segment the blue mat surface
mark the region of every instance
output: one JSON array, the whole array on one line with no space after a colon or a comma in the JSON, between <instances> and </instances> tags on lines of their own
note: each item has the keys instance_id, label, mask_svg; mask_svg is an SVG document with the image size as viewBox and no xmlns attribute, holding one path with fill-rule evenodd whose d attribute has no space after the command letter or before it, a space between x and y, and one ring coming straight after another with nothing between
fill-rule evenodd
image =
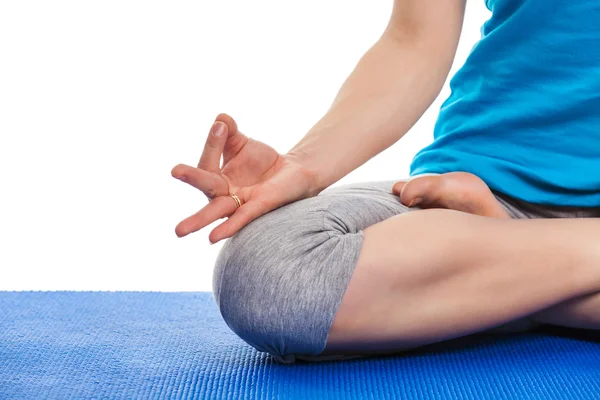
<instances>
[{"instance_id":1,"label":"blue mat surface","mask_svg":"<svg viewBox=\"0 0 600 400\"><path fill-rule=\"evenodd\" d=\"M290 398L325 399L434 399L600 399L600 342L597 332L571 329L546 328L526 333L503 335L475 335L428 346L399 355L317 363L276 364L266 353L259 353L232 333L221 318L211 293L101 292L0 292L0 399L68 399L72 398L119 399L159 399L184 398L229 399L286 399Z\"/></svg>"}]
</instances>

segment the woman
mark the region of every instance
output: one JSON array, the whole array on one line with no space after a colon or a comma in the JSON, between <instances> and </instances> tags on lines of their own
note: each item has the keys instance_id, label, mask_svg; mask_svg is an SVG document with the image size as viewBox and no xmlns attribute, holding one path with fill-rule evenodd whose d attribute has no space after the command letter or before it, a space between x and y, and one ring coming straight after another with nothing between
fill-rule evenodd
<instances>
[{"instance_id":1,"label":"woman","mask_svg":"<svg viewBox=\"0 0 600 400\"><path fill-rule=\"evenodd\" d=\"M465 0L395 0L390 22L379 40L367 51L343 85L331 107L318 123L285 155L241 133L230 115L218 115L196 169L180 163L171 174L204 192L210 202L197 213L176 225L177 236L185 236L221 218L229 217L208 235L212 243L228 238L218 255L213 282L214 296L227 325L252 346L273 355L277 361L337 359L391 353L478 332L517 332L548 324L600 330L600 219L600 180L597 174L600 158L600 2L589 0L487 0L492 16L482 27L482 37L451 82L451 94L441 108L432 144L418 153L412 163L410 180L367 182L328 187L397 141L411 128L440 92L454 58L464 15Z\"/></svg>"}]
</instances>

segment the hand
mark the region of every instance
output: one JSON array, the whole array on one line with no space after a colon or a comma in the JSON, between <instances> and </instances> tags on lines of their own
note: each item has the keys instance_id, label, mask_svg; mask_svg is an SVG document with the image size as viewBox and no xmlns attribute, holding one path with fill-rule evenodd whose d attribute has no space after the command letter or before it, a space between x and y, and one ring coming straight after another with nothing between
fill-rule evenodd
<instances>
[{"instance_id":1,"label":"hand","mask_svg":"<svg viewBox=\"0 0 600 400\"><path fill-rule=\"evenodd\" d=\"M272 210L298 200L316 195L315 191L317 179L315 173L289 157L276 152L272 147L244 135L238 130L236 122L227 114L219 114L209 134L197 168L180 163L171 170L172 176L185 182L200 190L207 196L209 203L196 213L180 222L175 230L177 236L182 237L199 230L217 220L228 217L226 221L214 228L209 234L209 241L213 244L221 240L232 236L251 221ZM243 204L239 208L230 194L236 194ZM223 168L219 165L223 155Z\"/></svg>"}]
</instances>

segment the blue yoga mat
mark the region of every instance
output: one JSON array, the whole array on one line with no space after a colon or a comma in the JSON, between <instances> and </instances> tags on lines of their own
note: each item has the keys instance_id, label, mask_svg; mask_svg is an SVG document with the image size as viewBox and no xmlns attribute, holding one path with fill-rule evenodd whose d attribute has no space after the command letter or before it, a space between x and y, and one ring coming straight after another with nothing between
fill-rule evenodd
<instances>
[{"instance_id":1,"label":"blue yoga mat","mask_svg":"<svg viewBox=\"0 0 600 400\"><path fill-rule=\"evenodd\" d=\"M424 347L398 355L316 363L277 364L266 353L259 353L232 333L221 318L211 293L103 292L0 292L0 399L165 399L178 398L221 399L560 399L600 399L600 340L596 331L545 327L536 331L506 335L475 335Z\"/></svg>"}]
</instances>

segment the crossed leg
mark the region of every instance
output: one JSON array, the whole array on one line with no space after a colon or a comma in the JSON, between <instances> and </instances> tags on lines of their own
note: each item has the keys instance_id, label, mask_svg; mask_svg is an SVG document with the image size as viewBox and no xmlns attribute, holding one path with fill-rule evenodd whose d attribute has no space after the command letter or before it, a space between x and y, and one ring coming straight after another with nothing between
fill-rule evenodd
<instances>
[{"instance_id":1,"label":"crossed leg","mask_svg":"<svg viewBox=\"0 0 600 400\"><path fill-rule=\"evenodd\" d=\"M397 215L365 228L363 244L354 272L336 314L322 355L337 354L368 354L389 353L483 331L526 316L537 315L537 321L600 329L599 325L583 315L598 306L599 299L594 294L600 291L600 252L594 239L600 231L600 220L591 218L518 220L495 218L444 209L428 209Z\"/></svg>"},{"instance_id":2,"label":"crossed leg","mask_svg":"<svg viewBox=\"0 0 600 400\"><path fill-rule=\"evenodd\" d=\"M403 197L403 202L411 202L416 198L420 198L424 207L445 208L458 210L478 215L507 219L511 217L482 180L473 174L461 172L454 172L431 177L421 177L412 180L410 186L398 181L393 190ZM537 323L587 329L600 329L600 292L589 294L559 304L528 316L529 320ZM600 209L586 210L585 214L600 218ZM573 214L572 210L566 213L562 212L558 214ZM406 190L402 190L406 186Z\"/></svg>"},{"instance_id":3,"label":"crossed leg","mask_svg":"<svg viewBox=\"0 0 600 400\"><path fill-rule=\"evenodd\" d=\"M307 356L329 356L390 353L499 327L560 305L567 306L569 301L600 291L600 250L594 240L600 230L600 218L519 220L482 216L454 210L406 208L392 192L392 181L329 188L316 196L283 206L254 220L225 242L218 257L213 278L213 293L224 320L235 333L258 350L269 352L279 361L288 362Z\"/></svg>"}]
</instances>

